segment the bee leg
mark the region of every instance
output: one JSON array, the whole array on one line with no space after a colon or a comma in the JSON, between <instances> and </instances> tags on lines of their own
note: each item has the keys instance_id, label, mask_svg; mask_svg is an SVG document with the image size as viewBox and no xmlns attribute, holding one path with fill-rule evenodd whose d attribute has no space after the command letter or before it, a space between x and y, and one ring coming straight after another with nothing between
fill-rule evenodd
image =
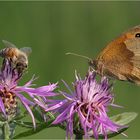
<instances>
[{"instance_id":1,"label":"bee leg","mask_svg":"<svg viewBox=\"0 0 140 140\"><path fill-rule=\"evenodd\" d=\"M6 61L7 60L3 59L1 70L2 71L4 71L6 65Z\"/></svg>"},{"instance_id":2,"label":"bee leg","mask_svg":"<svg viewBox=\"0 0 140 140\"><path fill-rule=\"evenodd\" d=\"M4 71L4 70L6 66L7 60L8 62L8 64L11 68L12 66L11 61L8 60L10 59L4 58L2 64L1 70Z\"/></svg>"},{"instance_id":3,"label":"bee leg","mask_svg":"<svg viewBox=\"0 0 140 140\"><path fill-rule=\"evenodd\" d=\"M89 70L92 71L96 72L97 74L97 71L91 66L89 66Z\"/></svg>"},{"instance_id":4,"label":"bee leg","mask_svg":"<svg viewBox=\"0 0 140 140\"><path fill-rule=\"evenodd\" d=\"M24 73L18 72L19 79L20 78L21 78L23 74Z\"/></svg>"},{"instance_id":5,"label":"bee leg","mask_svg":"<svg viewBox=\"0 0 140 140\"><path fill-rule=\"evenodd\" d=\"M22 73L15 67L14 69L13 67L12 73L15 74L17 74L17 79L16 77L15 81L19 80L22 76L24 74ZM13 76L14 76L15 75L13 75Z\"/></svg>"}]
</instances>

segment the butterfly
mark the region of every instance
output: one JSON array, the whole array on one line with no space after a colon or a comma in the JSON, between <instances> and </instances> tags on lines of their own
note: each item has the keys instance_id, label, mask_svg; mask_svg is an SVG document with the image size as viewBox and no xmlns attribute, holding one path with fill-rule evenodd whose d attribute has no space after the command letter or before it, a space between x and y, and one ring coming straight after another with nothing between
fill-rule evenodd
<instances>
[{"instance_id":1,"label":"butterfly","mask_svg":"<svg viewBox=\"0 0 140 140\"><path fill-rule=\"evenodd\" d=\"M140 25L138 26L136 26L123 33L118 37L109 43L99 54L96 59L91 59L85 56L80 55L73 53L66 53L78 56L83 57L89 60L89 64L96 72L97 73L102 76L106 76L120 80L125 81L127 81L140 85Z\"/></svg>"},{"instance_id":2,"label":"butterfly","mask_svg":"<svg viewBox=\"0 0 140 140\"><path fill-rule=\"evenodd\" d=\"M136 26L123 33L117 38L109 43L99 54L96 59L92 60L90 60L89 64L95 69L97 73L103 76L105 75L106 76L112 77L119 80L132 82L133 83L140 85L140 25L138 26Z\"/></svg>"}]
</instances>

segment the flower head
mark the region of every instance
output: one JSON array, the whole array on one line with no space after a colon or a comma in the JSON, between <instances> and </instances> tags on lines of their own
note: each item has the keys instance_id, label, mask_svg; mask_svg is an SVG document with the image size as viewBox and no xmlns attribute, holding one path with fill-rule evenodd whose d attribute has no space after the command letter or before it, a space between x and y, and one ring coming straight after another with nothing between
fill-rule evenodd
<instances>
[{"instance_id":1,"label":"flower head","mask_svg":"<svg viewBox=\"0 0 140 140\"><path fill-rule=\"evenodd\" d=\"M80 77L76 75L76 81L74 84L75 91L71 91L71 90L65 82L64 82L70 92L70 95L65 92L61 92L61 93L65 98L64 100L58 101L51 101L50 99L50 105L47 105L50 107L45 111L49 111L52 110L59 113L59 114L53 123L54 124L56 124L66 122L67 124L67 138L69 133L71 138L73 136L73 132L76 126L75 125L75 116L79 116L78 117L80 123L80 127L84 130L84 134L86 138L89 137L89 131L93 130L93 135L97 140L99 135L104 135L106 139L108 131L117 132L120 127L120 126L116 124L110 120L107 114L108 108L110 105L114 106L113 103L114 96L111 92L111 86L108 81L108 79L104 77L102 78L100 83L96 82L95 75L96 75L93 71L89 71L85 79L82 80Z\"/></svg>"},{"instance_id":2,"label":"flower head","mask_svg":"<svg viewBox=\"0 0 140 140\"><path fill-rule=\"evenodd\" d=\"M10 60L5 59L4 63L0 72L0 111L2 114L3 118L7 120L8 119L12 117L16 116L17 112L17 105L19 100L24 106L31 116L33 121L34 126L35 128L35 121L34 116L30 107L35 105L39 105L39 107L41 103L42 105L41 101L38 100L38 97L54 96L53 90L56 88L57 84L52 84L36 88L31 87L34 80L34 77L24 85L22 86L18 86L18 83L21 77L21 75L19 75L17 69L13 68L13 67ZM22 94L25 93L29 95L30 97L30 99L28 99Z\"/></svg>"}]
</instances>

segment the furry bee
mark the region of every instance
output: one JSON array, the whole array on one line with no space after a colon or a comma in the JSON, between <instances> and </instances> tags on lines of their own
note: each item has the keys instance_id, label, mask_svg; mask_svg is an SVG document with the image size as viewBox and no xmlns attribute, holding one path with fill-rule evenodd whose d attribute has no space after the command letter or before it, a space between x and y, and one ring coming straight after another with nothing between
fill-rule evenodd
<instances>
[{"instance_id":1,"label":"furry bee","mask_svg":"<svg viewBox=\"0 0 140 140\"><path fill-rule=\"evenodd\" d=\"M1 50L0 51L0 56L9 61L10 61L14 68L15 69L17 69L18 73L21 74L25 71L23 70L26 70L28 66L28 56L31 52L32 51L31 48L27 47L24 47L19 49L13 44L7 41L3 40L3 42L6 48L5 48Z\"/></svg>"}]
</instances>

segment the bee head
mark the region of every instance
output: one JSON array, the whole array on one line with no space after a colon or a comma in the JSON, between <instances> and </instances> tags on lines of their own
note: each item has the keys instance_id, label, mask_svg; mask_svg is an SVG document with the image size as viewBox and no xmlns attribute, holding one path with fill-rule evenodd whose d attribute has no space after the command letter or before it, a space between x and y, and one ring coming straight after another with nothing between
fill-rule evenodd
<instances>
[{"instance_id":1,"label":"bee head","mask_svg":"<svg viewBox=\"0 0 140 140\"><path fill-rule=\"evenodd\" d=\"M19 63L16 64L16 68L21 68L26 69L28 67L26 63L17 62Z\"/></svg>"},{"instance_id":2,"label":"bee head","mask_svg":"<svg viewBox=\"0 0 140 140\"><path fill-rule=\"evenodd\" d=\"M18 71L19 75L22 75L27 68L28 66L26 63L18 62L16 65L15 69Z\"/></svg>"}]
</instances>

